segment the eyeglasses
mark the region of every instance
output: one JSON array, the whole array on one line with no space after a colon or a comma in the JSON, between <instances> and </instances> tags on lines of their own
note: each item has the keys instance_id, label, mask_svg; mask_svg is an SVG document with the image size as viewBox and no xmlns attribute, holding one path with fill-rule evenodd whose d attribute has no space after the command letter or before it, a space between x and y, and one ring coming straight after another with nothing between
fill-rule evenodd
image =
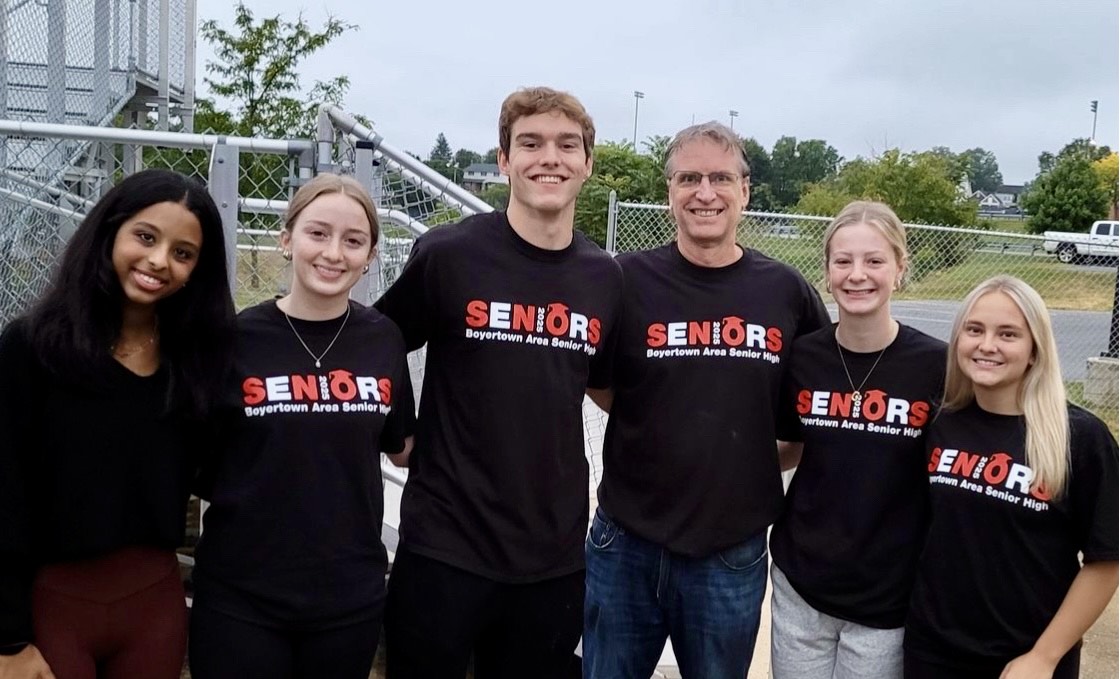
<instances>
[{"instance_id":1,"label":"eyeglasses","mask_svg":"<svg viewBox=\"0 0 1120 679\"><path fill-rule=\"evenodd\" d=\"M704 178L707 178L711 186L716 189L731 188L743 179L737 173L720 171L708 173L703 173L692 171L681 170L673 173L670 180L681 188L692 189L700 186Z\"/></svg>"}]
</instances>

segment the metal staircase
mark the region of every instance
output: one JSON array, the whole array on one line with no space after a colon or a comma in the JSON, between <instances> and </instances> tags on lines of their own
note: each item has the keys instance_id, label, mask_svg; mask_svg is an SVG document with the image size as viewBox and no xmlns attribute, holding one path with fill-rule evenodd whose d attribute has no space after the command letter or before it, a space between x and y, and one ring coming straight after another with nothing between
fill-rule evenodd
<instances>
[{"instance_id":1,"label":"metal staircase","mask_svg":"<svg viewBox=\"0 0 1120 679\"><path fill-rule=\"evenodd\" d=\"M146 127L154 117L155 127L166 130L172 115L181 115L188 130L193 103L195 0L0 0L0 119L109 127L123 114L123 126ZM61 144L45 140L9 138L0 148L0 166L4 177L23 176L20 193L39 185L28 197L53 202L60 198L58 189L85 199L98 196L105 173L97 159L96 144L75 140Z\"/></svg>"},{"instance_id":2,"label":"metal staircase","mask_svg":"<svg viewBox=\"0 0 1120 679\"><path fill-rule=\"evenodd\" d=\"M174 118L185 130L191 130L194 93L195 0L0 0L0 120L106 127L110 126L167 129ZM80 138L52 139L30 136L0 137L0 259L6 268L5 283L23 269L27 261L54 257L74 225L73 211L83 211L106 190L120 161L108 146ZM133 172L143 163L139 152L124 160ZM38 286L32 285L20 295L35 296Z\"/></svg>"}]
</instances>

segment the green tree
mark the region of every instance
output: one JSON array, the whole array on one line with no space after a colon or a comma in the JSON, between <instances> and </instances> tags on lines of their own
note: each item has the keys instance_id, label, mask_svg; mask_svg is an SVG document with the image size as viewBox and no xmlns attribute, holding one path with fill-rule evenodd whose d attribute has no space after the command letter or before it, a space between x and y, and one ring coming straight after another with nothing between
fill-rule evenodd
<instances>
[{"instance_id":1,"label":"green tree","mask_svg":"<svg viewBox=\"0 0 1120 679\"><path fill-rule=\"evenodd\" d=\"M951 160L936 152L903 153L897 149L892 149L873 159L858 158L845 164L836 177L811 187L798 205L798 213L815 205L834 207L839 195L849 200L864 199L877 200L887 203L905 221L952 225L972 225L976 223L976 206L958 195L955 173L956 169ZM831 197L828 201L811 193L827 189ZM827 216L833 215L836 211L830 211Z\"/></svg>"},{"instance_id":2,"label":"green tree","mask_svg":"<svg viewBox=\"0 0 1120 679\"><path fill-rule=\"evenodd\" d=\"M1120 197L1120 156L1114 152L1093 162L1094 169L1111 202L1114 211Z\"/></svg>"},{"instance_id":3,"label":"green tree","mask_svg":"<svg viewBox=\"0 0 1120 679\"><path fill-rule=\"evenodd\" d=\"M1100 180L1089 157L1075 152L1058 157L1050 170L1039 174L1029 190L1020 200L1020 204L1030 216L1027 223L1028 230L1033 233L1041 233L1046 230L1085 232L1089 229L1093 221L1106 218L1108 213L1110 195Z\"/></svg>"},{"instance_id":4,"label":"green tree","mask_svg":"<svg viewBox=\"0 0 1120 679\"><path fill-rule=\"evenodd\" d=\"M461 170L465 170L469 165L482 162L482 156L476 152L461 147L454 155L454 164Z\"/></svg>"},{"instance_id":5,"label":"green tree","mask_svg":"<svg viewBox=\"0 0 1120 679\"><path fill-rule=\"evenodd\" d=\"M850 201L859 199L878 200L890 205L904 222L976 226L976 204L961 197L957 191L958 168L952 156L934 151L907 154L892 148L875 159L857 159L845 164L835 178L811 186L799 200L797 212L833 216ZM973 250L975 237L965 234L949 234L914 229L908 236L912 274L916 280L934 270L950 267L962 263Z\"/></svg>"},{"instance_id":6,"label":"green tree","mask_svg":"<svg viewBox=\"0 0 1120 679\"><path fill-rule=\"evenodd\" d=\"M1056 155L1046 150L1039 155L1039 170L1041 175L1053 169L1062 158L1077 157L1086 159L1092 162L1106 157L1111 154L1111 150L1107 145L1099 147L1086 138L1077 138L1064 146Z\"/></svg>"},{"instance_id":7,"label":"green tree","mask_svg":"<svg viewBox=\"0 0 1120 679\"><path fill-rule=\"evenodd\" d=\"M609 141L596 145L594 153L594 172L581 191L576 208L576 227L601 245L605 244L609 195L612 190L616 191L620 201L633 202L664 203L667 199L667 189L662 170L651 156L638 154L629 142L615 143Z\"/></svg>"},{"instance_id":8,"label":"green tree","mask_svg":"<svg viewBox=\"0 0 1120 679\"><path fill-rule=\"evenodd\" d=\"M435 144L429 154L428 162L433 165L437 163L441 164L445 166L451 164L453 156L450 145L444 133L440 132L437 137Z\"/></svg>"},{"instance_id":9,"label":"green tree","mask_svg":"<svg viewBox=\"0 0 1120 679\"><path fill-rule=\"evenodd\" d=\"M672 137L665 135L652 135L643 142L647 155L650 156L656 166L660 168L664 168L666 163L669 144L671 143Z\"/></svg>"},{"instance_id":10,"label":"green tree","mask_svg":"<svg viewBox=\"0 0 1120 679\"><path fill-rule=\"evenodd\" d=\"M510 188L507 184L499 183L494 183L487 186L477 195L484 201L493 207L497 210L505 210L508 206L510 192Z\"/></svg>"},{"instance_id":11,"label":"green tree","mask_svg":"<svg viewBox=\"0 0 1120 679\"><path fill-rule=\"evenodd\" d=\"M742 148L751 170L751 179L752 187L770 183L772 174L772 165L770 154L755 138L747 137L742 139Z\"/></svg>"},{"instance_id":12,"label":"green tree","mask_svg":"<svg viewBox=\"0 0 1120 679\"><path fill-rule=\"evenodd\" d=\"M1004 183L995 154L990 151L978 147L964 151L960 155L960 161L969 180L972 189L992 192L999 188Z\"/></svg>"},{"instance_id":13,"label":"green tree","mask_svg":"<svg viewBox=\"0 0 1120 679\"><path fill-rule=\"evenodd\" d=\"M826 179L835 175L842 160L837 150L823 140L815 139L799 141L794 137L784 136L777 140L770 155L772 175L769 185L776 206L784 207L796 204L806 186Z\"/></svg>"},{"instance_id":14,"label":"green tree","mask_svg":"<svg viewBox=\"0 0 1120 679\"><path fill-rule=\"evenodd\" d=\"M231 135L281 138L310 137L315 131L319 103L341 104L350 82L345 76L315 82L306 93L301 86L298 69L303 60L322 49L343 33L357 27L332 17L316 30L300 16L294 21L285 20L279 15L258 20L244 4L238 2L232 27L228 29L211 20L202 23L200 35L213 46L215 58L206 63L204 81L211 97L197 100L195 129ZM241 153L239 191L242 196L281 198L288 196L290 172L287 158L281 156ZM179 169L183 166L193 168L195 176L207 167L208 155L200 152L145 149L145 163L151 166ZM277 230L281 227L277 216L243 213L242 226L251 229ZM260 286L258 254L255 249L250 252L249 284L252 289Z\"/></svg>"},{"instance_id":15,"label":"green tree","mask_svg":"<svg viewBox=\"0 0 1120 679\"><path fill-rule=\"evenodd\" d=\"M770 155L765 148L756 139L748 137L742 139L742 148L750 168L750 194L749 208L758 211L769 211L775 209L776 203L770 184L773 173Z\"/></svg>"},{"instance_id":16,"label":"green tree","mask_svg":"<svg viewBox=\"0 0 1120 679\"><path fill-rule=\"evenodd\" d=\"M483 157L482 162L492 164L498 164L498 158L499 148L495 147L488 150L486 154Z\"/></svg>"},{"instance_id":17,"label":"green tree","mask_svg":"<svg viewBox=\"0 0 1120 679\"><path fill-rule=\"evenodd\" d=\"M310 136L314 130L317 111L315 105L306 103L333 99L339 102L350 82L344 75L314 83L310 99L302 90L297 68L304 59L323 48L343 33L357 27L332 17L318 30L314 30L301 16L294 22L282 19L279 15L258 20L244 4L240 3L235 7L234 28L228 31L212 19L203 23L200 32L202 37L214 47L216 60L206 62L204 82L213 95L232 104L233 110L225 115L215 103L208 103L210 109L202 108L202 125L230 125L232 129L214 128L214 131L245 136L266 136L271 137Z\"/></svg>"}]
</instances>

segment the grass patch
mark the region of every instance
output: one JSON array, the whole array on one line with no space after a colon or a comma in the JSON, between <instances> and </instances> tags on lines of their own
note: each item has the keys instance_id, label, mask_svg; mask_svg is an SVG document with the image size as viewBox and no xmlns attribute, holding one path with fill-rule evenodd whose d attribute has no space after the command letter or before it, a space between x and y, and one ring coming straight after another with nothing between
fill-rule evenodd
<instances>
[{"instance_id":1,"label":"grass patch","mask_svg":"<svg viewBox=\"0 0 1120 679\"><path fill-rule=\"evenodd\" d=\"M1023 279L1038 291L1051 309L1110 311L1113 305L1116 272L1091 270L1076 266L1061 264L1050 258L1014 257L979 257L974 255L964 263L946 270L935 271L895 295L895 299L908 300L939 299L960 300L981 281L998 274L1008 274Z\"/></svg>"},{"instance_id":2,"label":"grass patch","mask_svg":"<svg viewBox=\"0 0 1120 679\"><path fill-rule=\"evenodd\" d=\"M1114 437L1118 437L1118 410L1115 406L1109 407L1092 406L1087 403L1084 397L1084 385L1081 381L1066 382L1067 398L1068 400L1085 408L1102 420L1110 429Z\"/></svg>"},{"instance_id":3,"label":"grass patch","mask_svg":"<svg viewBox=\"0 0 1120 679\"><path fill-rule=\"evenodd\" d=\"M272 298L287 288L286 280L288 276L286 268L287 262L275 251L262 250L255 253L251 251L238 250L237 271L238 280L234 294L235 309L240 310Z\"/></svg>"},{"instance_id":4,"label":"grass patch","mask_svg":"<svg viewBox=\"0 0 1120 679\"><path fill-rule=\"evenodd\" d=\"M980 215L980 221L987 224L992 231L1028 234L1026 218L1010 219L986 219Z\"/></svg>"}]
</instances>

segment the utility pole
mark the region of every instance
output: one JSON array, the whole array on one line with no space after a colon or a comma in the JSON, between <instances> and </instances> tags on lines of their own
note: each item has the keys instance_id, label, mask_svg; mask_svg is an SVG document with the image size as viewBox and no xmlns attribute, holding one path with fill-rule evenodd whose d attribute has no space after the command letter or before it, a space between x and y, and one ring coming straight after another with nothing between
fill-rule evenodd
<instances>
[{"instance_id":1,"label":"utility pole","mask_svg":"<svg viewBox=\"0 0 1120 679\"><path fill-rule=\"evenodd\" d=\"M735 119L739 116L739 112L736 110L729 110L730 122L730 127L731 131L735 131L734 130Z\"/></svg>"}]
</instances>

